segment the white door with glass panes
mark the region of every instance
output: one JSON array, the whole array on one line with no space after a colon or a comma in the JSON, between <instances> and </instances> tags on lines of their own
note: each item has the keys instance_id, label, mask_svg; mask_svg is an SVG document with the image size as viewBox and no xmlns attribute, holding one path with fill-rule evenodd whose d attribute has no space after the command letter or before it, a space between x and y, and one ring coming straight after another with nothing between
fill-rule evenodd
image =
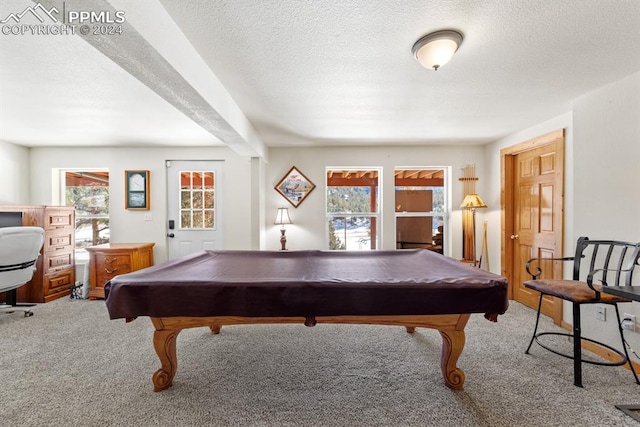
<instances>
[{"instance_id":1,"label":"white door with glass panes","mask_svg":"<svg viewBox=\"0 0 640 427\"><path fill-rule=\"evenodd\" d=\"M166 162L167 172L167 242L169 260L203 250L222 250L222 220L220 210L221 193L224 165L224 161L178 161L172 160Z\"/></svg>"}]
</instances>

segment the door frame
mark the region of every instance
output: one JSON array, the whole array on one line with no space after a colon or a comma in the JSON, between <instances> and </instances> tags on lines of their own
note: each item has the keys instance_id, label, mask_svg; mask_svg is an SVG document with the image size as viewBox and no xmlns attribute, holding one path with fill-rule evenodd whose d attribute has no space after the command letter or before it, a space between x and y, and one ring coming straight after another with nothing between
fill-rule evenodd
<instances>
[{"instance_id":1,"label":"door frame","mask_svg":"<svg viewBox=\"0 0 640 427\"><path fill-rule=\"evenodd\" d=\"M514 264L513 260L514 242L510 237L515 231L515 222L514 189L515 177L515 155L551 144L555 144L561 138L564 142L565 134L564 128L543 135L500 150L501 162L501 269L502 275L507 278L509 284L508 293L508 299L514 299ZM564 237L564 222L562 218L560 229L555 231L555 238L562 256ZM560 325L562 321L562 304L558 304L551 316L555 324ZM564 144L560 144L562 149L557 154L562 157L560 163L564 165ZM564 197L564 184L565 178L563 173L563 190L562 197ZM560 213L563 215L563 208Z\"/></svg>"}]
</instances>

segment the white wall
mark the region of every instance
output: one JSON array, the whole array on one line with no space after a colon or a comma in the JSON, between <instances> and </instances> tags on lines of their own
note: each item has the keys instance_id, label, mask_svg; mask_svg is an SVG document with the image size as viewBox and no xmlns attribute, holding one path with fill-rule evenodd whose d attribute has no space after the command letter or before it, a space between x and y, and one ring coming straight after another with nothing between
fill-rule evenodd
<instances>
[{"instance_id":1,"label":"white wall","mask_svg":"<svg viewBox=\"0 0 640 427\"><path fill-rule=\"evenodd\" d=\"M265 210L265 195L264 186L265 188L266 163L260 158L251 158L252 175L251 184L252 193L251 206L251 245L250 249L259 250L265 247L265 223L266 219Z\"/></svg>"},{"instance_id":2,"label":"white wall","mask_svg":"<svg viewBox=\"0 0 640 427\"><path fill-rule=\"evenodd\" d=\"M29 149L27 148L0 141L0 204L7 205L24 205L30 203L29 186L30 179L29 156Z\"/></svg>"},{"instance_id":3,"label":"white wall","mask_svg":"<svg viewBox=\"0 0 640 427\"><path fill-rule=\"evenodd\" d=\"M166 233L166 160L225 160L225 176L224 191L226 196L222 208L222 218L224 229L224 249L247 249L252 247L251 224L252 216L251 159L238 156L228 148L177 148L167 147L155 148L127 147L95 148L72 148L32 148L30 157L31 171L31 204L59 204L58 200L52 200L52 190L56 183L52 168L107 168L110 173L110 224L111 242L152 242L156 243L154 254L156 263L167 260ZM150 170L150 211L130 211L124 209L124 171L129 169ZM153 221L143 221L144 213L152 213Z\"/></svg>"},{"instance_id":4,"label":"white wall","mask_svg":"<svg viewBox=\"0 0 640 427\"><path fill-rule=\"evenodd\" d=\"M288 207L294 224L287 226L287 247L291 249L328 249L328 243L325 212L326 190L325 167L352 168L382 167L382 206L383 218L379 227L380 235L382 239L380 247L384 249L396 249L394 211L394 168L399 167L416 167L451 166L452 215L449 236L445 235L451 249L450 255L460 258L462 245L461 226L462 221L459 206L462 201L462 185L459 179L462 167L475 162L477 175L481 177L485 175L483 160L483 147L459 146L333 147L315 148L270 148L269 153L269 162L266 180L266 249L279 249L279 226L272 224L278 207ZM317 186L298 208L293 208L274 188L283 176L294 165ZM483 179L480 179L477 186L478 193L483 194ZM478 211L478 224L482 223L483 213Z\"/></svg>"},{"instance_id":5,"label":"white wall","mask_svg":"<svg viewBox=\"0 0 640 427\"><path fill-rule=\"evenodd\" d=\"M574 101L575 153L575 178L576 184L574 201L576 210L575 225L576 235L636 241L640 240L640 72L578 98Z\"/></svg>"},{"instance_id":6,"label":"white wall","mask_svg":"<svg viewBox=\"0 0 640 427\"><path fill-rule=\"evenodd\" d=\"M593 238L608 238L640 242L640 72L579 97L574 103L574 177L575 183L574 204L575 212L574 221L575 237L583 235ZM595 307L588 307L583 312L583 331L596 331L595 338L616 345L615 313L612 307L607 307L607 325L595 319ZM624 312L635 314L640 319L640 303L620 304L621 316ZM640 350L640 323L636 333L626 333L627 339L635 350ZM634 283L640 284L640 272L635 275Z\"/></svg>"}]
</instances>

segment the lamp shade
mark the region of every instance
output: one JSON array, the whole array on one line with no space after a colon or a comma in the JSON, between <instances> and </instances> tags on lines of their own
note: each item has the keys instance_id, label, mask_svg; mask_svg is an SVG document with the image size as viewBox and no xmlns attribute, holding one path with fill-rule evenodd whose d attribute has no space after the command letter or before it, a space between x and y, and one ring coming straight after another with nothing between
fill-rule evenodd
<instances>
[{"instance_id":1,"label":"lamp shade","mask_svg":"<svg viewBox=\"0 0 640 427\"><path fill-rule=\"evenodd\" d=\"M462 208L468 209L475 208L486 208L487 206L483 201L478 194L473 193L471 194L467 194L464 199L461 205L459 206Z\"/></svg>"},{"instance_id":2,"label":"lamp shade","mask_svg":"<svg viewBox=\"0 0 640 427\"><path fill-rule=\"evenodd\" d=\"M288 208L278 208L277 214L275 219L274 224L278 224L282 225L287 224L292 224L288 211Z\"/></svg>"},{"instance_id":3,"label":"lamp shade","mask_svg":"<svg viewBox=\"0 0 640 427\"><path fill-rule=\"evenodd\" d=\"M425 68L437 70L442 66L448 63L461 44L463 39L463 35L457 31L451 30L443 30L426 35L417 41L412 48L412 52L417 61Z\"/></svg>"}]
</instances>

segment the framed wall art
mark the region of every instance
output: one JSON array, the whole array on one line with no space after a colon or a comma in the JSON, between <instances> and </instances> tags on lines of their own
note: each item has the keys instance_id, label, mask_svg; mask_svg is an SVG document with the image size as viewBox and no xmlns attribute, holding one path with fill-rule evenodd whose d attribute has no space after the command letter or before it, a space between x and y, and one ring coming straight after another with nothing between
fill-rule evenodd
<instances>
[{"instance_id":1,"label":"framed wall art","mask_svg":"<svg viewBox=\"0 0 640 427\"><path fill-rule=\"evenodd\" d=\"M149 170L127 170L125 173L125 209L132 210L150 210L149 187Z\"/></svg>"},{"instance_id":2,"label":"framed wall art","mask_svg":"<svg viewBox=\"0 0 640 427\"><path fill-rule=\"evenodd\" d=\"M311 192L316 186L301 172L294 166L293 166L278 183L275 188L287 201L297 208Z\"/></svg>"}]
</instances>

